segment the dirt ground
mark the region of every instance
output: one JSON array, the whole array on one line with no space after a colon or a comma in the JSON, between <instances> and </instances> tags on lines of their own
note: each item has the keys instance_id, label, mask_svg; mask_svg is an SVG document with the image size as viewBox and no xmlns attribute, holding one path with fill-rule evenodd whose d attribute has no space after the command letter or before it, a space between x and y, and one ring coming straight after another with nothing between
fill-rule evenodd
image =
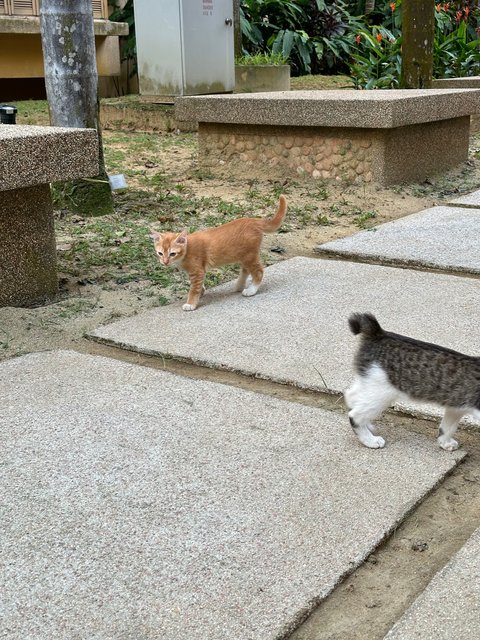
<instances>
[{"instance_id":1,"label":"dirt ground","mask_svg":"<svg viewBox=\"0 0 480 640\"><path fill-rule=\"evenodd\" d=\"M439 204L456 195L480 188L480 162L477 158L477 140L473 138L469 161L444 177L428 177L424 183L394 188L306 182L296 178L278 185L260 171L257 180L217 179L202 174L197 165L194 134L164 137L164 145L144 135L104 132L108 173L125 173L129 187L126 193L116 195L116 218L90 220L61 208L56 212L60 289L57 300L37 308L0 308L0 360L47 349L69 349L102 354L148 366L166 368L191 377L201 377L337 411L344 411L339 400L225 372L216 372L180 363L159 361L94 344L85 338L86 333L102 324L139 313L149 308L185 297L187 279L179 273L164 281L159 279L160 267L146 238L150 227L161 229L182 224L190 213L199 227L233 218L237 211L255 216L272 215L279 192L285 192L290 207L282 232L264 237L264 257L267 264L296 256L315 257L315 245ZM382 638L393 622L480 523L480 445L476 434L463 431L460 438L471 456L427 498L361 568L348 577L293 636L297 640L371 640ZM435 423L389 414L384 421L392 426L398 423L429 434L434 445ZM100 236L110 238L95 253L92 249ZM233 273L225 271L216 281L230 279ZM126 225L135 212L136 227ZM135 251L137 240L143 242L141 252ZM119 260L119 249L130 250ZM183 218L174 211L181 208Z\"/></svg>"}]
</instances>

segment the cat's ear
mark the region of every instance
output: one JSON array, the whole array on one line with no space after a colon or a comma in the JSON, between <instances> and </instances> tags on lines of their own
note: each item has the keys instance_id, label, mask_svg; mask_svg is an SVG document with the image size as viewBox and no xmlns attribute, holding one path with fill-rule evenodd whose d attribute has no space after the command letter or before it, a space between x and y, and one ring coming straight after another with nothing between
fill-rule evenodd
<instances>
[{"instance_id":1,"label":"cat's ear","mask_svg":"<svg viewBox=\"0 0 480 640\"><path fill-rule=\"evenodd\" d=\"M152 230L150 231L149 237L155 242L159 242L162 238L162 234L159 234L159 233Z\"/></svg>"},{"instance_id":2,"label":"cat's ear","mask_svg":"<svg viewBox=\"0 0 480 640\"><path fill-rule=\"evenodd\" d=\"M178 236L175 241L176 243L181 244L186 244L187 242L187 230L184 229Z\"/></svg>"}]
</instances>

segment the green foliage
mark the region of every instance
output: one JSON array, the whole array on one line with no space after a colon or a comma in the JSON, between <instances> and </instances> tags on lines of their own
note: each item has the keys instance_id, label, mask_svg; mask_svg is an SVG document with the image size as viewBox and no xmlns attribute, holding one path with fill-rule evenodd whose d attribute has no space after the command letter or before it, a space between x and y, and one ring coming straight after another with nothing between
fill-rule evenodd
<instances>
[{"instance_id":1,"label":"green foliage","mask_svg":"<svg viewBox=\"0 0 480 640\"><path fill-rule=\"evenodd\" d=\"M128 36L120 38L121 48L121 56L122 60L136 60L136 47L135 30L134 11L133 0L127 0L123 8L120 8L117 0L109 0L109 6L111 6L113 10L110 16L110 21L121 22L126 22L129 26L129 32ZM136 72L136 63L132 73L132 74Z\"/></svg>"},{"instance_id":2,"label":"green foliage","mask_svg":"<svg viewBox=\"0 0 480 640\"><path fill-rule=\"evenodd\" d=\"M235 60L235 63L239 65L250 65L254 66L267 65L283 65L287 63L287 59L280 53L275 53L267 53L247 54L240 57Z\"/></svg>"},{"instance_id":3,"label":"green foliage","mask_svg":"<svg viewBox=\"0 0 480 640\"><path fill-rule=\"evenodd\" d=\"M365 10L365 0L240 0L240 16L244 57L240 64L281 64L288 61L292 68L292 75L351 73L356 88L393 88L398 86L401 64L401 0L377 0L374 11L365 16L361 15ZM477 0L458 0L433 4L435 8L434 77L470 76L480 74L480 10ZM119 8L118 0L108 0L113 9L111 20L128 22L130 31L128 37L122 39L122 59L135 59L136 54L133 0L128 0L123 8Z\"/></svg>"},{"instance_id":4,"label":"green foliage","mask_svg":"<svg viewBox=\"0 0 480 640\"><path fill-rule=\"evenodd\" d=\"M476 75L480 72L480 40L478 36L480 29L480 10L476 6L470 10L467 3L461 3L467 5L461 10L451 6L445 9L446 5L439 5L435 13L436 21L436 35L434 43L434 77L460 77Z\"/></svg>"},{"instance_id":5,"label":"green foliage","mask_svg":"<svg viewBox=\"0 0 480 640\"><path fill-rule=\"evenodd\" d=\"M401 69L401 41L399 37L395 38L392 32L383 27L374 26L361 29L357 35L357 48L352 55L351 72L355 87L366 89L381 89L398 88Z\"/></svg>"},{"instance_id":6,"label":"green foliage","mask_svg":"<svg viewBox=\"0 0 480 640\"><path fill-rule=\"evenodd\" d=\"M271 51L288 59L292 67L293 76L309 73L341 73L347 71L347 64L355 43L355 35L362 22L349 13L346 0L338 0L328 3L323 0L241 0L241 23L244 49L245 53L266 52Z\"/></svg>"},{"instance_id":7,"label":"green foliage","mask_svg":"<svg viewBox=\"0 0 480 640\"><path fill-rule=\"evenodd\" d=\"M401 67L401 0L394 2L385 1L377 3L377 10L368 16L369 24L360 29L356 36L356 47L353 53L350 67L352 76L356 87L368 89L379 88L394 88L398 86ZM436 78L476 75L480 73L480 9L474 0L435 4L434 68L432 75Z\"/></svg>"}]
</instances>

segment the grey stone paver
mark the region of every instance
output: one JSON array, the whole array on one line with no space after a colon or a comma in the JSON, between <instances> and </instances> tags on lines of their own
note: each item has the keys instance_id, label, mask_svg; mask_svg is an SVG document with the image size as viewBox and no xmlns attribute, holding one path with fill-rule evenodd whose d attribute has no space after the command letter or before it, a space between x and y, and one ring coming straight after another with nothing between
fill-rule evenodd
<instances>
[{"instance_id":1,"label":"grey stone paver","mask_svg":"<svg viewBox=\"0 0 480 640\"><path fill-rule=\"evenodd\" d=\"M480 190L476 191L453 199L448 203L449 205L459 207L459 206L466 207L476 208L480 208Z\"/></svg>"},{"instance_id":2,"label":"grey stone paver","mask_svg":"<svg viewBox=\"0 0 480 640\"><path fill-rule=\"evenodd\" d=\"M428 586L386 636L386 640L472 640L480 636L480 529L477 529L468 541L447 565L436 575Z\"/></svg>"},{"instance_id":3,"label":"grey stone paver","mask_svg":"<svg viewBox=\"0 0 480 640\"><path fill-rule=\"evenodd\" d=\"M354 311L369 311L374 313L386 329L436 343L473 355L480 354L480 336L478 329L479 281L470 278L340 261L294 258L267 268L262 287L257 295L247 299L234 292L233 282L208 291L196 312L183 312L180 303L165 306L97 329L92 335L108 343L149 354L159 354L192 361L215 368L225 368L310 389L343 392L352 379L352 361L356 340L348 329L347 318ZM405 409L436 415L438 411L430 407L401 405Z\"/></svg>"},{"instance_id":4,"label":"grey stone paver","mask_svg":"<svg viewBox=\"0 0 480 640\"><path fill-rule=\"evenodd\" d=\"M459 272L480 273L480 209L472 209L461 207L443 207L434 207L344 238L319 245L315 250L319 253L341 256L364 258L385 263L398 263L410 266L419 266Z\"/></svg>"},{"instance_id":5,"label":"grey stone paver","mask_svg":"<svg viewBox=\"0 0 480 640\"><path fill-rule=\"evenodd\" d=\"M112 360L67 351L26 355L0 364L1 478L0 590L2 630L10 640L30 638L129 638L181 640L272 640L289 631L346 573L356 566L430 489L463 457L461 452L449 454L436 448L429 438L398 429L391 435L389 448L373 451L360 446L352 435L344 416L209 382L193 380Z\"/></svg>"}]
</instances>

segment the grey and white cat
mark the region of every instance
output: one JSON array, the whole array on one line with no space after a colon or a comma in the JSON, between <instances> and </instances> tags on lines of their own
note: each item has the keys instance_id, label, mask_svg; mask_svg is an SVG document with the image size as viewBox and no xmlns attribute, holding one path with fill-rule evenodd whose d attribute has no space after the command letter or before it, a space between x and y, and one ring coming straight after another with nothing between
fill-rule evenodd
<instances>
[{"instance_id":1,"label":"grey and white cat","mask_svg":"<svg viewBox=\"0 0 480 640\"><path fill-rule=\"evenodd\" d=\"M356 335L361 333L361 342L354 360L355 380L345 394L351 426L362 444L371 448L380 448L385 446L384 438L376 435L372 422L389 406L401 398L432 402L444 407L445 412L439 428L438 445L449 452L458 448L458 443L453 437L461 418L468 413L480 418L480 358L469 356L435 344L424 342L383 330L374 316L370 314L353 314L348 320L351 331Z\"/></svg>"}]
</instances>

